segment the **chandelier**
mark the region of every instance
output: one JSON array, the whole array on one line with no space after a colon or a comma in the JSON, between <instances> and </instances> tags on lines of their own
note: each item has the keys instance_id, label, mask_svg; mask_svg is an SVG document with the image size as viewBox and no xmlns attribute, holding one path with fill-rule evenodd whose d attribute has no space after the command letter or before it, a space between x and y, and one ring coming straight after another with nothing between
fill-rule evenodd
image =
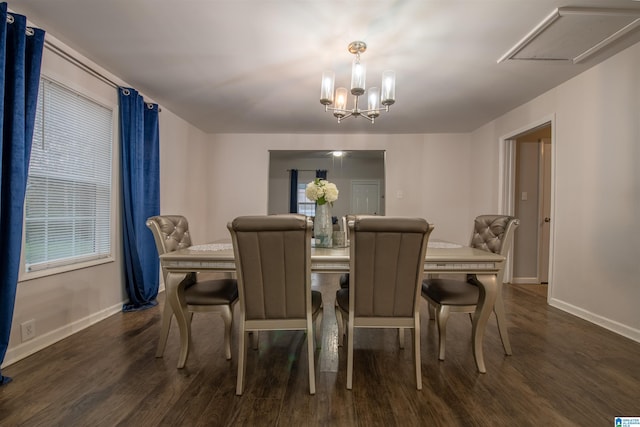
<instances>
[{"instance_id":1,"label":"chandelier","mask_svg":"<svg viewBox=\"0 0 640 427\"><path fill-rule=\"evenodd\" d=\"M352 66L351 85L351 94L355 96L353 108L347 109L348 92L346 88L340 87L334 91L335 75L334 71L325 71L322 75L320 101L325 107L325 111L332 111L338 122L350 117L363 117L374 123L375 119L379 116L381 111L389 112L389 108L395 101L395 71L383 71L381 89L373 86L366 91L366 66L360 62L360 54L366 51L366 43L361 41L353 41L348 46L349 52L355 55ZM367 92L367 108L362 110L359 106L359 98ZM329 107L335 102L335 107Z\"/></svg>"}]
</instances>

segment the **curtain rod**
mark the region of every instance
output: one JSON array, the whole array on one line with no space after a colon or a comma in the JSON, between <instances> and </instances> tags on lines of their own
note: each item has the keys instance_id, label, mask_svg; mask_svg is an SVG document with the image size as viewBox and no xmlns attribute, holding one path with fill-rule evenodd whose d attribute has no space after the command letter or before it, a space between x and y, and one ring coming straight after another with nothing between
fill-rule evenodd
<instances>
[{"instance_id":1,"label":"curtain rod","mask_svg":"<svg viewBox=\"0 0 640 427\"><path fill-rule=\"evenodd\" d=\"M121 89L121 86L98 71L83 62L53 43L49 41L45 38L45 47L62 58L77 66L91 75L97 78L107 84L117 89ZM153 104L145 101L148 107ZM163 110L158 106L158 113Z\"/></svg>"},{"instance_id":2,"label":"curtain rod","mask_svg":"<svg viewBox=\"0 0 640 427\"><path fill-rule=\"evenodd\" d=\"M49 41L45 37L45 47L62 58L72 63L97 78L115 88L120 88L120 85L119 85L101 73L73 56L56 45Z\"/></svg>"}]
</instances>

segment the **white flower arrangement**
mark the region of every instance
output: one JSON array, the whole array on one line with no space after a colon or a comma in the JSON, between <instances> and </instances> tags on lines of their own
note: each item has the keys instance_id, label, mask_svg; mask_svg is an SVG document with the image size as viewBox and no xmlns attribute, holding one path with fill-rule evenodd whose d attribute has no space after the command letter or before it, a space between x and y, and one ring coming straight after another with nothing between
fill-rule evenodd
<instances>
[{"instance_id":1,"label":"white flower arrangement","mask_svg":"<svg viewBox=\"0 0 640 427\"><path fill-rule=\"evenodd\" d=\"M323 179L317 178L308 184L305 191L305 194L308 199L312 201L316 201L319 206L329 202L331 206L338 198L339 191L335 184Z\"/></svg>"}]
</instances>

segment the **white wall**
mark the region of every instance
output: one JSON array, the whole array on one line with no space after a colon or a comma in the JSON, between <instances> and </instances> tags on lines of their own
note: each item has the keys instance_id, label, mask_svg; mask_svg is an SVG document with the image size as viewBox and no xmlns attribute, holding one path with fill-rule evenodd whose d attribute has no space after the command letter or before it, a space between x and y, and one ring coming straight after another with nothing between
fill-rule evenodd
<instances>
[{"instance_id":1,"label":"white wall","mask_svg":"<svg viewBox=\"0 0 640 427\"><path fill-rule=\"evenodd\" d=\"M472 218L469 207L469 135L340 135L224 134L210 136L210 186L205 190L208 195L211 224L209 239L229 238L226 223L238 215L267 214L268 207L269 150L356 150L361 149L386 150L385 180L386 184L386 215L420 216L435 224L433 236L467 244L470 235Z\"/></svg>"},{"instance_id":2,"label":"white wall","mask_svg":"<svg viewBox=\"0 0 640 427\"><path fill-rule=\"evenodd\" d=\"M212 166L209 156L209 137L185 121L163 108L160 115L160 212L165 215L174 214L184 215L188 218L191 237L194 244L200 244L207 243L206 237L211 226L211 219L208 212L209 198L215 196L208 191L209 185L209 171Z\"/></svg>"},{"instance_id":3,"label":"white wall","mask_svg":"<svg viewBox=\"0 0 640 427\"><path fill-rule=\"evenodd\" d=\"M637 44L472 133L472 155L491 166L474 176L472 206L479 210L498 207L499 157L500 139L550 116L555 117L554 139L552 143L555 184L552 205L552 260L549 295L549 303L640 342L640 316L637 311L640 298L640 229L637 224L640 213L640 105L640 44Z\"/></svg>"}]
</instances>

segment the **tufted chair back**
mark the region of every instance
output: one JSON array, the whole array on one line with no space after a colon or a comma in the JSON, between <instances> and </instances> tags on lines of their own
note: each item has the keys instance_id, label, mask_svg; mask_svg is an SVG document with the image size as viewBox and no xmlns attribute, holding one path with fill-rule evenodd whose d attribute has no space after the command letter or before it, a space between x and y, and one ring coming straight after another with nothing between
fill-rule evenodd
<instances>
[{"instance_id":1,"label":"tufted chair back","mask_svg":"<svg viewBox=\"0 0 640 427\"><path fill-rule=\"evenodd\" d=\"M148 218L146 225L150 228L153 233L157 248L160 255L180 249L186 248L192 245L189 232L188 221L184 216L178 215L163 215Z\"/></svg>"},{"instance_id":2,"label":"tufted chair back","mask_svg":"<svg viewBox=\"0 0 640 427\"><path fill-rule=\"evenodd\" d=\"M481 215L475 218L474 224L474 228L471 240L470 247L477 248L486 251L504 255L508 252L511 241L510 236L519 224L519 220L511 216L501 215Z\"/></svg>"},{"instance_id":3,"label":"tufted chair back","mask_svg":"<svg viewBox=\"0 0 640 427\"><path fill-rule=\"evenodd\" d=\"M516 229L519 225L519 220L515 217L504 215L494 215L481 215L475 218L474 225L470 246L482 250L499 254L505 256L508 254L513 241L513 235ZM498 283L502 284L504 273L504 268L502 268L498 275Z\"/></svg>"},{"instance_id":4,"label":"tufted chair back","mask_svg":"<svg viewBox=\"0 0 640 427\"><path fill-rule=\"evenodd\" d=\"M159 256L160 255L188 247L192 245L187 218L180 215L161 215L151 217L147 219L146 224L153 234ZM166 278L167 272L163 269L163 274L166 284ZM195 276L187 278L190 282L195 280Z\"/></svg>"}]
</instances>

